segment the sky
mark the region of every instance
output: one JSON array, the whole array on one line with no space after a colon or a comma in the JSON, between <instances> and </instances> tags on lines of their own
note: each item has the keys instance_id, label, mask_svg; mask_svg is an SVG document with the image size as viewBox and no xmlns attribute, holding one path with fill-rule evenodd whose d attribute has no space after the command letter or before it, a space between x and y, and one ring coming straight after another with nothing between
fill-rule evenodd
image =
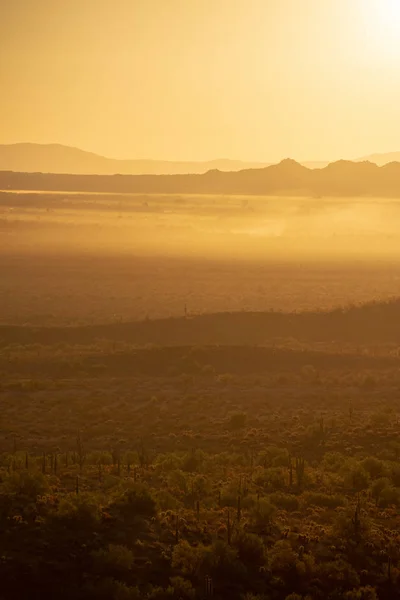
<instances>
[{"instance_id":1,"label":"sky","mask_svg":"<svg viewBox=\"0 0 400 600\"><path fill-rule=\"evenodd\" d=\"M170 160L203 160L227 158L269 162L289 157L299 160L334 160L400 150L400 0L0 0L0 143L30 142L67 144L115 158L148 158Z\"/></svg>"}]
</instances>

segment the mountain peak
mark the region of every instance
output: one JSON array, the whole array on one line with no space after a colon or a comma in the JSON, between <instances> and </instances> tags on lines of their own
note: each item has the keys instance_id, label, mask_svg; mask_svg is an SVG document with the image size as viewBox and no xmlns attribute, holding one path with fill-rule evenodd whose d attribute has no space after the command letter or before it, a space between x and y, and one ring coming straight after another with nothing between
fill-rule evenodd
<instances>
[{"instance_id":1,"label":"mountain peak","mask_svg":"<svg viewBox=\"0 0 400 600\"><path fill-rule=\"evenodd\" d=\"M277 166L288 168L304 169L306 167L304 167L299 163L295 160L291 158L286 158L279 162Z\"/></svg>"}]
</instances>

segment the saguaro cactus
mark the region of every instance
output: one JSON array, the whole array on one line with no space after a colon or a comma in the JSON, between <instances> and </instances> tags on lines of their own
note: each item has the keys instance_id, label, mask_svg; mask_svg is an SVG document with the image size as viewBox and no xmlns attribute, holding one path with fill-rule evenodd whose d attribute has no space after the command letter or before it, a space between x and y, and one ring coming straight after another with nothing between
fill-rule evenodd
<instances>
[{"instance_id":1,"label":"saguaro cactus","mask_svg":"<svg viewBox=\"0 0 400 600\"><path fill-rule=\"evenodd\" d=\"M239 523L241 519L241 497L239 494L237 501L237 519Z\"/></svg>"},{"instance_id":2,"label":"saguaro cactus","mask_svg":"<svg viewBox=\"0 0 400 600\"><path fill-rule=\"evenodd\" d=\"M231 528L230 511L228 511L227 518L227 537L228 545L231 545L231 535L232 533Z\"/></svg>"},{"instance_id":3,"label":"saguaro cactus","mask_svg":"<svg viewBox=\"0 0 400 600\"><path fill-rule=\"evenodd\" d=\"M213 579L208 576L206 576L205 579L205 596L206 598L210 598L213 597Z\"/></svg>"},{"instance_id":4,"label":"saguaro cactus","mask_svg":"<svg viewBox=\"0 0 400 600\"><path fill-rule=\"evenodd\" d=\"M300 457L296 457L295 466L296 476L297 480L297 484L299 488L301 487L304 479L305 466L305 462L304 458Z\"/></svg>"}]
</instances>

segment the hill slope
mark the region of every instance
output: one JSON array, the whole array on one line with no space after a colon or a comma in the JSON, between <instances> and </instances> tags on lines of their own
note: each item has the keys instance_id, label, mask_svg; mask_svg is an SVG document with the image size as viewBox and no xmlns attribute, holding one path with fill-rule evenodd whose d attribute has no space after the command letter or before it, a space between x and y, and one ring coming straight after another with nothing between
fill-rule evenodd
<instances>
[{"instance_id":1,"label":"hill slope","mask_svg":"<svg viewBox=\"0 0 400 600\"><path fill-rule=\"evenodd\" d=\"M201 162L189 162L146 160L119 160L107 158L94 153L87 152L76 148L55 144L44 145L40 144L20 143L22 144L0 145L0 170L37 173L84 174L110 175L117 174L169 174L204 173L211 169L218 169L226 171L235 171L247 168L256 168L266 166L262 163L251 163L224 159Z\"/></svg>"},{"instance_id":2,"label":"hill slope","mask_svg":"<svg viewBox=\"0 0 400 600\"><path fill-rule=\"evenodd\" d=\"M267 163L220 159L205 161L187 161L137 160L122 160L112 159L79 149L59 144L46 144L20 143L21 144L0 145L0 170L33 173L86 174L108 175L121 174L133 175L144 174L154 175L163 174L167 175L178 174L202 174L213 169L224 171L237 171L250 168L261 168L269 165ZM316 162L303 163L310 168L319 168L326 166L327 162Z\"/></svg>"},{"instance_id":3,"label":"hill slope","mask_svg":"<svg viewBox=\"0 0 400 600\"><path fill-rule=\"evenodd\" d=\"M156 344L160 346L220 345L237 346L261 345L278 338L289 338L306 342L347 342L355 344L365 344L400 342L400 299L387 302L376 302L358 306L328 311L310 311L299 313L259 312L242 312L198 315L188 318L171 318L105 325L74 327L54 327L0 326L0 347L10 344L91 344L99 340L122 341L137 345Z\"/></svg>"},{"instance_id":4,"label":"hill slope","mask_svg":"<svg viewBox=\"0 0 400 600\"><path fill-rule=\"evenodd\" d=\"M358 159L357 162L363 162L368 161L376 164L379 166L383 166L392 162L400 162L400 152L393 152L389 153L377 153Z\"/></svg>"},{"instance_id":5,"label":"hill slope","mask_svg":"<svg viewBox=\"0 0 400 600\"><path fill-rule=\"evenodd\" d=\"M22 190L109 193L120 193L237 194L312 196L375 196L400 197L400 163L393 163L380 167L368 162L361 163L346 161L339 161L321 169L309 169L288 158L279 164L259 169L248 169L236 172L224 172L214 169L204 174L178 175L119 175L111 176L89 175L76 175L0 172L0 190Z\"/></svg>"}]
</instances>

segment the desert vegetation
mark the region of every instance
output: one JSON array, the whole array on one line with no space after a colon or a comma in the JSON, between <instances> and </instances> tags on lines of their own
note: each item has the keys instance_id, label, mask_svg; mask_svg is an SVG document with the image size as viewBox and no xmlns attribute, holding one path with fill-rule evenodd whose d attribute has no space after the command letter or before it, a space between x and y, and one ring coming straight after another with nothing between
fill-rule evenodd
<instances>
[{"instance_id":1,"label":"desert vegetation","mask_svg":"<svg viewBox=\"0 0 400 600\"><path fill-rule=\"evenodd\" d=\"M326 238L327 215L357 211L333 200L316 207L316 200L273 199L169 197L128 197L3 194L2 199L2 245L0 268L0 544L1 597L13 600L35 597L69 599L230 599L235 600L396 599L400 583L399 533L400 481L399 361L400 309L396 255L366 257L343 261L345 249L369 237L369 252L388 235L384 219L374 222L373 232L350 229L335 242L335 224ZM337 244L343 254L311 260L297 251L301 240L309 246ZM310 236L293 233L308 218ZM279 261L272 249L278 245L288 253ZM236 240L238 258L226 258ZM165 244L165 256L156 248Z\"/></svg>"},{"instance_id":2,"label":"desert vegetation","mask_svg":"<svg viewBox=\"0 0 400 600\"><path fill-rule=\"evenodd\" d=\"M30 598L32 588L43 598L207 598L269 599L328 598L396 598L399 590L400 424L398 352L399 335L394 324L400 309L397 301L390 301L325 311L215 314L92 326L40 327L7 324L0 327L1 419L0 491L2 544L2 590L7 598ZM372 318L379 320L380 327L367 327ZM206 329L209 343L200 344Z\"/></svg>"}]
</instances>

